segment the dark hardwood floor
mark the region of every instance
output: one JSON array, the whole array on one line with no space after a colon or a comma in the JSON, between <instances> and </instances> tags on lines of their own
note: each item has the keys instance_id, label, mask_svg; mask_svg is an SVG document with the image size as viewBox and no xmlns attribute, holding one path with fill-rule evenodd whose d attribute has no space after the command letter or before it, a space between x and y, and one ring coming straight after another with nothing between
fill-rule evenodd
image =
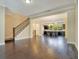
<instances>
[{"instance_id":1,"label":"dark hardwood floor","mask_svg":"<svg viewBox=\"0 0 79 59\"><path fill-rule=\"evenodd\" d=\"M76 51L75 47L72 47L75 45L67 44L65 39L63 38L65 37L53 37L55 38L51 37L37 37L32 39L20 40L19 42L19 40L14 43L12 42L6 43L5 50L6 53L5 54L6 57L4 58L9 59L77 59L77 49Z\"/></svg>"}]
</instances>

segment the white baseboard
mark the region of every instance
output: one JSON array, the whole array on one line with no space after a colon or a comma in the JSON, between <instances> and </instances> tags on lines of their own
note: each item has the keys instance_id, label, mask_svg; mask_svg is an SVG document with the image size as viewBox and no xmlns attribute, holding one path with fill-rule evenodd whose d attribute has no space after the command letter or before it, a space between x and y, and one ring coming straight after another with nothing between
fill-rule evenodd
<instances>
[{"instance_id":1,"label":"white baseboard","mask_svg":"<svg viewBox=\"0 0 79 59\"><path fill-rule=\"evenodd\" d=\"M75 42L66 42L70 44L75 44Z\"/></svg>"},{"instance_id":2,"label":"white baseboard","mask_svg":"<svg viewBox=\"0 0 79 59\"><path fill-rule=\"evenodd\" d=\"M66 42L69 44L74 44L78 51L78 48L75 42Z\"/></svg>"},{"instance_id":3,"label":"white baseboard","mask_svg":"<svg viewBox=\"0 0 79 59\"><path fill-rule=\"evenodd\" d=\"M21 40L26 39L30 39L30 37L26 37L28 38L25 37L23 38L15 38L15 40Z\"/></svg>"}]
</instances>

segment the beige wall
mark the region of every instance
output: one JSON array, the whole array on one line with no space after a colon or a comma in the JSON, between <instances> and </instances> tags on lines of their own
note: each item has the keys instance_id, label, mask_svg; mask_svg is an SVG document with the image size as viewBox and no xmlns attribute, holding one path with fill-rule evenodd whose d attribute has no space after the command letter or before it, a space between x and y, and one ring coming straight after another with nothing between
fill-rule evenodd
<instances>
[{"instance_id":1,"label":"beige wall","mask_svg":"<svg viewBox=\"0 0 79 59\"><path fill-rule=\"evenodd\" d=\"M6 14L5 17L5 36L6 40L11 40L8 38L13 38L13 27L15 27L28 18L26 17L18 14L12 13L8 14Z\"/></svg>"},{"instance_id":2,"label":"beige wall","mask_svg":"<svg viewBox=\"0 0 79 59\"><path fill-rule=\"evenodd\" d=\"M28 18L26 17L21 15L15 14L12 15L14 19L13 22L13 27L15 27Z\"/></svg>"},{"instance_id":3,"label":"beige wall","mask_svg":"<svg viewBox=\"0 0 79 59\"><path fill-rule=\"evenodd\" d=\"M13 38L13 17L10 15L6 15L5 18L5 36L6 40L9 40L9 38Z\"/></svg>"}]
</instances>

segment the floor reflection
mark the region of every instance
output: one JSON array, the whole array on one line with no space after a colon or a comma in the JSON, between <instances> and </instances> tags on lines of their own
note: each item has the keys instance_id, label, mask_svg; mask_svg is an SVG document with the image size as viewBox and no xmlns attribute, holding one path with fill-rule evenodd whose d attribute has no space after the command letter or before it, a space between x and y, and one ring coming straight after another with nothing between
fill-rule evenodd
<instances>
[{"instance_id":1,"label":"floor reflection","mask_svg":"<svg viewBox=\"0 0 79 59\"><path fill-rule=\"evenodd\" d=\"M51 37L42 37L41 41L42 43L51 47L56 47L59 48L57 47L61 48L65 46L64 45L68 44L66 43L66 39L64 37L58 36L60 37L53 37L55 38Z\"/></svg>"},{"instance_id":2,"label":"floor reflection","mask_svg":"<svg viewBox=\"0 0 79 59\"><path fill-rule=\"evenodd\" d=\"M66 42L66 39L63 37L44 37L46 36L39 37L38 35L38 37L30 39L20 41L16 41L15 43L10 42L12 43L7 43L6 46L6 58L9 59L74 59L75 57L71 55L75 55L77 54L72 54L70 53L74 51L72 50L71 52L71 47L70 49Z\"/></svg>"}]
</instances>

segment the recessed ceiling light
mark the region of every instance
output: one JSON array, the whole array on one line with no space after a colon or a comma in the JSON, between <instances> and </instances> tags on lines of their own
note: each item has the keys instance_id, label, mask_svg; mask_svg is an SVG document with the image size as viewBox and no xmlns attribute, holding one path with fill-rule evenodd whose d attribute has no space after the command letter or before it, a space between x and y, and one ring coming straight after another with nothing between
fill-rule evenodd
<instances>
[{"instance_id":1,"label":"recessed ceiling light","mask_svg":"<svg viewBox=\"0 0 79 59\"><path fill-rule=\"evenodd\" d=\"M26 3L30 4L31 2L31 0L26 0Z\"/></svg>"}]
</instances>

